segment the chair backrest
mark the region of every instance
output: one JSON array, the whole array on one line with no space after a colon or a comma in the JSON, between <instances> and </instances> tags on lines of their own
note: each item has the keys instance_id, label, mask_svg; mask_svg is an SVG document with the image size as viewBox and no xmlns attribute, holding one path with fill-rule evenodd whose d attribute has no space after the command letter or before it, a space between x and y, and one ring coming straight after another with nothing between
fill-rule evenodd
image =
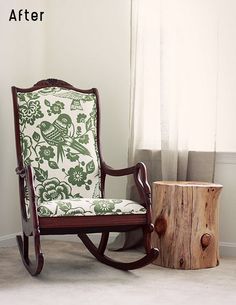
<instances>
[{"instance_id":1,"label":"chair backrest","mask_svg":"<svg viewBox=\"0 0 236 305\"><path fill-rule=\"evenodd\" d=\"M98 95L96 89L86 90L82 90L75 88L69 84L58 80L50 79L39 82L31 88L27 89L22 89L13 87L13 93L15 120L17 154L19 167L31 165L35 174L35 181L37 200L41 202L59 199L82 197L89 198L101 198L100 177L99 123Z\"/></svg>"}]
</instances>

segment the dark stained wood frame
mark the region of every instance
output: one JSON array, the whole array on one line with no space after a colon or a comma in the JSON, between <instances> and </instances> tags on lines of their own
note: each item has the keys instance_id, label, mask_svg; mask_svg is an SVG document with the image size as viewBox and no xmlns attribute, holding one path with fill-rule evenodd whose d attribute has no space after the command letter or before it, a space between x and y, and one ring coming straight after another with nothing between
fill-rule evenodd
<instances>
[{"instance_id":1,"label":"dark stained wood frame","mask_svg":"<svg viewBox=\"0 0 236 305\"><path fill-rule=\"evenodd\" d=\"M40 273L43 267L44 259L40 245L40 235L67 234L77 234L91 253L100 261L103 263L122 270L129 270L142 267L150 263L157 258L159 250L151 247L151 233L153 230L153 225L151 222L151 196L150 187L147 181L146 166L142 163L138 163L134 166L122 169L114 169L107 165L102 158L100 144L100 120L99 97L97 89L93 88L89 90L82 90L74 87L68 83L57 79L48 79L39 81L32 88L23 89L12 86L15 126L15 135L17 159L18 164L16 169L19 179L20 202L22 219L23 236L17 235L17 241L23 263L31 275L36 275ZM147 214L133 215L91 216L48 217L38 217L36 206L35 198L34 177L30 166L25 167L23 163L20 141L19 114L17 96L17 92L31 92L42 88L53 87L59 87L85 93L92 93L96 95L97 111L97 134L98 150L100 158L101 190L102 197L104 196L104 192L106 175L117 176L133 175L140 197L142 204L147 210ZM146 254L143 258L133 262L127 263L112 260L104 254L108 242L109 232L124 232L142 227ZM30 205L30 218L27 218L25 206L24 185L24 181L26 181L29 193ZM102 233L100 242L98 247L95 246L87 235L87 233L96 233ZM29 258L29 238L31 235L34 241L35 260L33 263Z\"/></svg>"}]
</instances>

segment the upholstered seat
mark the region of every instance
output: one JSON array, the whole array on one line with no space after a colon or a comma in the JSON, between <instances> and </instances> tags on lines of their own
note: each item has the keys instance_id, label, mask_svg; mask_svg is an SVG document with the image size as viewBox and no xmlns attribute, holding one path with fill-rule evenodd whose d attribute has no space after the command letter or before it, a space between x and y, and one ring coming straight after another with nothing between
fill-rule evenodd
<instances>
[{"instance_id":1,"label":"upholstered seat","mask_svg":"<svg viewBox=\"0 0 236 305\"><path fill-rule=\"evenodd\" d=\"M146 209L141 205L136 202L129 200L109 199L105 199L81 198L73 199L57 200L40 203L37 209L39 217L47 217L70 216L86 216L109 215L114 215L137 214L146 214Z\"/></svg>"}]
</instances>

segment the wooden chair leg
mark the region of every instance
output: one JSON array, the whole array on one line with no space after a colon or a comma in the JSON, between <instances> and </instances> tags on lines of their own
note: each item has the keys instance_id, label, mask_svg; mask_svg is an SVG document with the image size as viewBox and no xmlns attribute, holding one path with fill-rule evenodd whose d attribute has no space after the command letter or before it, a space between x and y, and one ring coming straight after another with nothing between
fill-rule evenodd
<instances>
[{"instance_id":1,"label":"wooden chair leg","mask_svg":"<svg viewBox=\"0 0 236 305\"><path fill-rule=\"evenodd\" d=\"M31 275L34 276L38 275L41 271L43 267L44 263L44 260L43 255L40 249L40 237L38 234L32 237L34 240L35 257L35 261L33 263L29 258L29 237L27 236L23 233L23 239L21 235L17 235L16 237L19 249L23 263L26 268Z\"/></svg>"},{"instance_id":2,"label":"wooden chair leg","mask_svg":"<svg viewBox=\"0 0 236 305\"><path fill-rule=\"evenodd\" d=\"M79 237L90 252L92 254L101 262L112 267L123 270L131 270L143 267L149 264L155 259L156 259L159 253L159 250L155 248L150 249L150 251L142 258L133 262L128 262L126 263L114 260L105 255L104 256L104 251L101 251L101 249L105 251L104 247L101 247L99 252L99 247L96 247L89 237L85 233L81 233L80 232ZM105 240L109 238L105 235L103 235L101 239L100 246L101 244L102 240Z\"/></svg>"},{"instance_id":3,"label":"wooden chair leg","mask_svg":"<svg viewBox=\"0 0 236 305\"><path fill-rule=\"evenodd\" d=\"M109 237L109 232L103 232L101 238L98 248L98 252L101 254L105 254L104 253L106 249Z\"/></svg>"},{"instance_id":4,"label":"wooden chair leg","mask_svg":"<svg viewBox=\"0 0 236 305\"><path fill-rule=\"evenodd\" d=\"M152 248L151 241L151 233L153 232L154 228L153 224L149 225L148 225L143 228L143 233L144 239L143 237L144 247L146 251L146 253L149 253L150 252Z\"/></svg>"}]
</instances>

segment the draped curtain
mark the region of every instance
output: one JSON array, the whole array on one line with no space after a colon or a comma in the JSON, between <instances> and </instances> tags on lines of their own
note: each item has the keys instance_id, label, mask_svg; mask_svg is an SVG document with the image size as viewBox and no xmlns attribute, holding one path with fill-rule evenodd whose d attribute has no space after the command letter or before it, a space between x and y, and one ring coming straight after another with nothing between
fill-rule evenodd
<instances>
[{"instance_id":1,"label":"draped curtain","mask_svg":"<svg viewBox=\"0 0 236 305\"><path fill-rule=\"evenodd\" d=\"M177 180L214 181L214 176L216 143L218 98L219 18L218 1L208 0L132 0L131 19L131 78L129 166L141 160L146 163L150 185L154 180ZM136 244L141 236L136 232L127 235L120 234L112 246L113 250ZM132 179L128 180L127 196L134 200L139 200Z\"/></svg>"}]
</instances>

